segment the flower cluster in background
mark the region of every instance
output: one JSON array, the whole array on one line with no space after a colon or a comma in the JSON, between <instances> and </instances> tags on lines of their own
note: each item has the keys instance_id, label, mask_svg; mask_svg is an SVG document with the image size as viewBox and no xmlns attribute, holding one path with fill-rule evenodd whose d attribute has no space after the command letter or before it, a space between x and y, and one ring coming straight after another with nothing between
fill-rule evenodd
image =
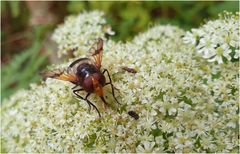
<instances>
[{"instance_id":1,"label":"flower cluster in background","mask_svg":"<svg viewBox=\"0 0 240 154\"><path fill-rule=\"evenodd\" d=\"M55 42L59 44L58 49L59 47L58 55L59 57L65 55L70 51L72 51L78 49L77 51L82 53L88 50L89 46L90 45L94 42L97 36L103 38L105 38L105 34L112 35L115 33L112 31L110 26L106 24L106 20L105 20L103 12L98 11L94 11L92 12L84 12L80 14L82 15L76 16L70 16L66 18L64 24L59 26L54 32L52 38Z\"/></svg>"},{"instance_id":2,"label":"flower cluster in background","mask_svg":"<svg viewBox=\"0 0 240 154\"><path fill-rule=\"evenodd\" d=\"M88 111L87 103L74 97L71 91L72 83L50 79L40 85L33 84L30 90L22 90L3 102L2 111L2 125L1 130L3 151L12 152L127 152L228 152L238 152L238 116L239 112L238 105L238 63L232 62L217 65L213 63L206 64L205 59L199 57L192 46L185 44L183 39L184 31L176 27L168 25L164 26L159 25L151 28L146 32L135 37L132 42L123 43L105 39L102 67L107 68L110 72L115 86L120 90L116 92L118 99L122 105L118 106L112 97L110 87L105 86L105 96L111 107L104 109L103 104L99 98L91 94L90 100L96 104L100 110L103 117L99 119L96 110ZM85 19L91 15L86 13L76 17L71 17L71 22L66 22L56 31L59 38L64 38L67 33L82 34L81 30L73 27L84 27L79 20ZM73 47L75 39L83 36L77 35L72 38L62 39L58 42L62 49L68 49ZM77 51L74 55L78 57L86 55L90 44L83 47L82 52ZM122 65L136 69L136 74L125 72L121 69ZM139 114L139 119L135 120L126 113L130 110L134 111ZM84 41L94 41L93 35L85 35ZM95 26L89 28L87 33L93 34ZM101 18L102 14L95 14L96 19ZM96 37L103 37L101 31ZM235 41L231 36L230 42ZM80 95L87 95L81 91ZM59 50L59 54L64 53Z\"/></svg>"},{"instance_id":3,"label":"flower cluster in background","mask_svg":"<svg viewBox=\"0 0 240 154\"><path fill-rule=\"evenodd\" d=\"M220 64L224 62L225 61L230 61L234 59L238 59L240 54L239 50L240 44L239 17L239 13L233 14L228 12L224 12L226 13L221 14L219 19L213 21L209 21L201 27L197 29L192 29L191 32L186 32L186 34L184 38L183 38L185 43L187 43L191 44L195 46L198 53L199 53L210 62L215 62L215 61Z\"/></svg>"}]
</instances>

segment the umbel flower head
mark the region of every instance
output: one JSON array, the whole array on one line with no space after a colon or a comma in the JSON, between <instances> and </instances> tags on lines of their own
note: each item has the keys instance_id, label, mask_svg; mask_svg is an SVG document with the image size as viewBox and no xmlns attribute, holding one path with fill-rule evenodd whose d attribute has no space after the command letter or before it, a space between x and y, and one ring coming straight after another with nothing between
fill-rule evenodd
<instances>
[{"instance_id":1,"label":"umbel flower head","mask_svg":"<svg viewBox=\"0 0 240 154\"><path fill-rule=\"evenodd\" d=\"M89 113L87 103L74 97L71 92L72 83L49 79L39 85L33 84L29 90L21 90L3 102L1 109L1 124L2 152L150 152L237 152L238 148L238 77L238 62L231 62L218 65L211 63L206 64L205 59L199 57L191 45L185 44L182 36L187 33L176 27L167 25L163 26L159 25L151 28L146 32L135 37L132 42L123 43L105 39L102 67L107 68L110 72L115 86L120 90L116 92L118 100L123 104L118 107L109 93L110 89L106 88L106 100L112 105L104 109L103 104L99 98L91 95L90 100L99 107L102 117L98 119L98 114L93 110ZM102 21L101 13L85 13L67 20L60 28L56 30L54 36L58 35L60 39L65 37L65 32L85 35L84 40L91 40L95 25L83 31L79 29L74 29L76 22L80 28L85 26L78 20L93 17L96 24ZM72 39L82 36L75 36L59 42L63 49L70 52L74 44ZM84 57L89 47L83 45L85 50L79 48L74 52L75 58ZM136 74L125 72L120 69L123 65L136 69ZM131 110L139 114L139 119L135 120L126 113ZM68 67L68 62L56 67ZM100 37L102 33L93 36ZM80 95L86 95L83 91ZM64 51L60 50L60 54Z\"/></svg>"},{"instance_id":2,"label":"umbel flower head","mask_svg":"<svg viewBox=\"0 0 240 154\"><path fill-rule=\"evenodd\" d=\"M239 23L239 12L235 14L234 14L227 12L222 13L224 14L218 15L221 17L218 19L213 21L209 21L201 27L197 29L192 29L191 32L187 32L184 38L183 38L185 43L191 44L195 46L198 53L199 53L210 62L215 62L215 61L220 64L224 62L224 60L226 61L230 61L234 59L238 59L239 57L240 38Z\"/></svg>"},{"instance_id":3,"label":"umbel flower head","mask_svg":"<svg viewBox=\"0 0 240 154\"><path fill-rule=\"evenodd\" d=\"M73 16L73 15L66 18L64 25L60 25L54 32L52 39L59 44L58 49L59 47L58 55L59 57L67 54L69 50L79 49L79 52L83 52L80 54L82 54L88 50L90 43L91 45L96 38L96 36L103 38L105 38L105 34L112 35L115 33L111 30L111 27L106 24L106 20L102 17L104 16L103 12L95 11L92 12L84 12L80 14L82 15L77 16Z\"/></svg>"}]
</instances>

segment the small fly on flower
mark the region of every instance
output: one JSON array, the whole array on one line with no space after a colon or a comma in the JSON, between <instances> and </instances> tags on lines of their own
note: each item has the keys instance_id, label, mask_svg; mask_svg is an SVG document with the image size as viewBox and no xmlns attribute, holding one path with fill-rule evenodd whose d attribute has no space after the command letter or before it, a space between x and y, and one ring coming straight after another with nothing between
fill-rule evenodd
<instances>
[{"instance_id":1,"label":"small fly on flower","mask_svg":"<svg viewBox=\"0 0 240 154\"><path fill-rule=\"evenodd\" d=\"M101 117L101 115L98 109L93 103L88 100L88 97L93 93L97 94L100 97L104 104L108 106L108 104L104 98L104 94L103 87L107 85L111 85L112 94L115 100L118 104L120 104L116 98L115 96L114 89L110 75L109 71L107 69L103 69L103 71L101 71L101 67L103 48L103 40L100 38L98 38L97 42L93 44L89 51L89 55L88 56L84 58L80 58L74 61L69 65L67 69L59 70L55 70L42 73L43 77L46 78L52 78L60 80L68 81L76 85L72 88L74 94L79 98L86 101L88 103L90 110L92 105L95 108L98 113L99 117ZM83 91L87 92L87 96L83 97L78 94L79 91ZM109 83L108 81L107 83L104 75L106 72L109 79ZM80 87L77 89L75 88Z\"/></svg>"},{"instance_id":2,"label":"small fly on flower","mask_svg":"<svg viewBox=\"0 0 240 154\"><path fill-rule=\"evenodd\" d=\"M133 74L137 73L137 71L135 69L124 66L120 67L123 68L121 69L130 73L134 73Z\"/></svg>"}]
</instances>

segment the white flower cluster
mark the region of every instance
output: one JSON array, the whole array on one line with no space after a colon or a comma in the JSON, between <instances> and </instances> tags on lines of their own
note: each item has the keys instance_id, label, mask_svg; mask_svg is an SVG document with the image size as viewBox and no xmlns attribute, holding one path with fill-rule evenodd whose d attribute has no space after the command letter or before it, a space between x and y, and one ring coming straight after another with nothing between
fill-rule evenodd
<instances>
[{"instance_id":1,"label":"white flower cluster","mask_svg":"<svg viewBox=\"0 0 240 154\"><path fill-rule=\"evenodd\" d=\"M191 32L187 32L184 38L183 38L185 43L187 43L191 44L195 46L198 53L199 53L210 62L215 62L215 61L220 64L224 62L225 61L230 61L234 59L238 59L240 55L239 49L240 45L240 40L239 21L240 23L239 16L239 12L234 15L232 13L224 12L226 13L222 14L218 20L210 21L209 21L201 27L197 29L192 29Z\"/></svg>"},{"instance_id":2,"label":"white flower cluster","mask_svg":"<svg viewBox=\"0 0 240 154\"><path fill-rule=\"evenodd\" d=\"M71 51L76 50L81 53L82 53L87 50L88 50L89 45L91 45L97 37L105 38L105 34L112 35L115 33L112 31L110 26L106 24L106 20L105 20L103 12L95 11L92 12L84 12L77 16L70 16L66 18L64 24L59 26L60 27L56 29L53 34L52 39L57 42L58 46L59 49L58 54L59 57L65 55Z\"/></svg>"},{"instance_id":3,"label":"white flower cluster","mask_svg":"<svg viewBox=\"0 0 240 154\"><path fill-rule=\"evenodd\" d=\"M225 63L218 65L211 63L206 65L205 60L196 55L192 47L183 43L182 35L186 33L177 27L169 26L155 26L146 32L135 37L133 41L125 44L121 43L116 43L110 40L105 41L102 66L110 71L115 86L120 90L116 92L118 99L122 105L118 106L112 97L110 87L105 87L105 96L111 107L104 109L103 104L99 98L91 94L90 100L96 104L100 110L103 118L99 118L95 109L88 113L88 107L86 102L77 99L71 93L72 83L50 79L40 85L32 85L31 89L20 91L4 102L1 109L1 121L2 151L11 152L105 152L125 153L146 152L150 153L171 152L238 152L238 95L238 63ZM125 66L136 69L137 73L133 74L122 70L121 66ZM137 121L126 113L131 110L140 115ZM72 18L72 23L77 23L78 18ZM84 91L80 95L87 95ZM72 27L68 27L71 32ZM78 57L83 55L79 53Z\"/></svg>"}]
</instances>

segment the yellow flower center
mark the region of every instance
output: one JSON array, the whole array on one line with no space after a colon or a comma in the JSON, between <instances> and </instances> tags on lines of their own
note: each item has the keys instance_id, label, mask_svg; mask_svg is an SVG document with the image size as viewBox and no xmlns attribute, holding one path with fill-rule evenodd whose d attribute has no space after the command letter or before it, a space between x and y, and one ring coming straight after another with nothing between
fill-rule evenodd
<instances>
[{"instance_id":1,"label":"yellow flower center","mask_svg":"<svg viewBox=\"0 0 240 154\"><path fill-rule=\"evenodd\" d=\"M216 50L217 55L221 56L222 54L223 56L223 49L220 47L219 46Z\"/></svg>"}]
</instances>

